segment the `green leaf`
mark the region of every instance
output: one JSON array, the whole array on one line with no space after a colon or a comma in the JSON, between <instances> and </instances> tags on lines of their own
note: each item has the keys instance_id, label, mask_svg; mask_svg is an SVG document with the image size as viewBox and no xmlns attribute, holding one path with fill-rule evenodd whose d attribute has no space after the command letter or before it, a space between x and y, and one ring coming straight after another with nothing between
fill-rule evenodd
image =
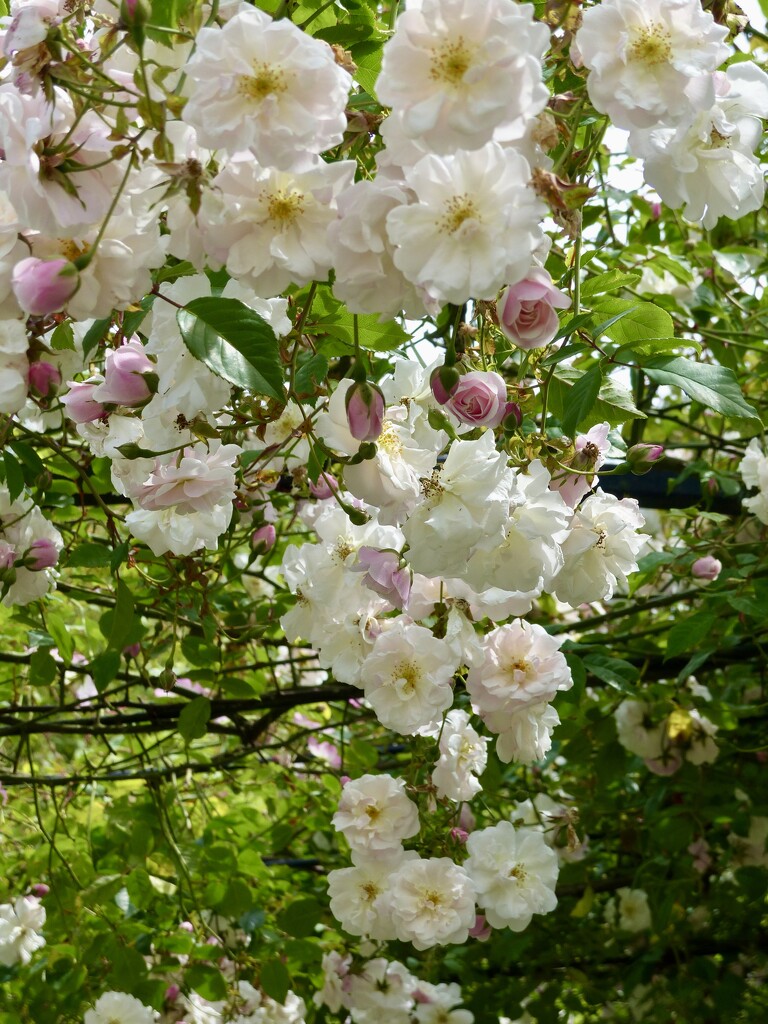
<instances>
[{"instance_id":1,"label":"green leaf","mask_svg":"<svg viewBox=\"0 0 768 1024\"><path fill-rule=\"evenodd\" d=\"M104 545L93 543L84 543L77 546L70 554L67 560L67 566L71 568L78 567L102 567L110 564L113 552L110 548Z\"/></svg>"},{"instance_id":2,"label":"green leaf","mask_svg":"<svg viewBox=\"0 0 768 1024\"><path fill-rule=\"evenodd\" d=\"M732 370L726 367L712 365L681 357L669 357L657 356L642 364L642 370L654 383L677 387L694 400L726 416L754 420L760 419L756 411L744 399L736 377Z\"/></svg>"},{"instance_id":3,"label":"green leaf","mask_svg":"<svg viewBox=\"0 0 768 1024\"><path fill-rule=\"evenodd\" d=\"M618 290L625 287L634 287L642 276L640 272L625 272L615 269L597 275L583 282L581 288L581 298L587 298L594 295Z\"/></svg>"},{"instance_id":4,"label":"green leaf","mask_svg":"<svg viewBox=\"0 0 768 1024\"><path fill-rule=\"evenodd\" d=\"M46 618L46 628L54 640L60 656L67 665L71 664L72 656L74 652L74 639L64 619L56 613L49 612Z\"/></svg>"},{"instance_id":5,"label":"green leaf","mask_svg":"<svg viewBox=\"0 0 768 1024\"><path fill-rule=\"evenodd\" d=\"M54 351L75 350L74 339L74 333L72 325L70 321L65 321L56 326L48 340L50 346Z\"/></svg>"},{"instance_id":6,"label":"green leaf","mask_svg":"<svg viewBox=\"0 0 768 1024\"><path fill-rule=\"evenodd\" d=\"M596 403L603 380L603 373L599 364L595 364L575 381L567 397L565 405L565 412L561 421L563 432L569 436L573 436L579 424L583 422Z\"/></svg>"},{"instance_id":7,"label":"green leaf","mask_svg":"<svg viewBox=\"0 0 768 1024\"><path fill-rule=\"evenodd\" d=\"M131 634L134 622L134 601L130 590L122 580L118 580L117 584L115 608L104 614L99 623L102 634L107 639L109 648L120 650L130 642L129 638Z\"/></svg>"},{"instance_id":8,"label":"green leaf","mask_svg":"<svg viewBox=\"0 0 768 1024\"><path fill-rule=\"evenodd\" d=\"M206 734L207 726L211 713L211 703L207 697L199 696L192 700L182 708L179 717L178 728L187 745L191 740L201 738Z\"/></svg>"},{"instance_id":9,"label":"green leaf","mask_svg":"<svg viewBox=\"0 0 768 1024\"><path fill-rule=\"evenodd\" d=\"M323 919L323 908L317 901L311 898L298 900L277 915L276 922L279 928L291 935L298 938L303 938L314 934L315 926Z\"/></svg>"},{"instance_id":10,"label":"green leaf","mask_svg":"<svg viewBox=\"0 0 768 1024\"><path fill-rule=\"evenodd\" d=\"M5 480L9 494L9 498L11 502L15 501L23 491L25 482L22 469L16 458L7 447L3 454L3 461L5 473Z\"/></svg>"},{"instance_id":11,"label":"green leaf","mask_svg":"<svg viewBox=\"0 0 768 1024\"><path fill-rule=\"evenodd\" d=\"M639 675L638 670L630 663L624 660L597 653L591 653L584 657L584 663L587 671L597 678L623 692L634 693L636 688L633 684L637 682Z\"/></svg>"},{"instance_id":12,"label":"green leaf","mask_svg":"<svg viewBox=\"0 0 768 1024\"><path fill-rule=\"evenodd\" d=\"M47 650L37 650L30 656L30 682L34 685L48 685L53 682L57 675L58 671L58 667L56 662Z\"/></svg>"},{"instance_id":13,"label":"green leaf","mask_svg":"<svg viewBox=\"0 0 768 1024\"><path fill-rule=\"evenodd\" d=\"M601 386L598 398L589 414L581 425L583 430L606 420L612 424L620 423L633 418L646 418L644 414L635 406L630 392L611 378L607 378ZM571 367L557 365L549 388L550 406L554 414L561 420L565 413L571 386L580 376L579 371Z\"/></svg>"},{"instance_id":14,"label":"green leaf","mask_svg":"<svg viewBox=\"0 0 768 1024\"><path fill-rule=\"evenodd\" d=\"M606 299L595 306L594 315L602 317L612 317L622 314L620 318L603 328L603 333L613 341L621 345L646 342L651 339L669 338L674 336L674 323L669 313L653 303L647 302L632 303L618 299Z\"/></svg>"},{"instance_id":15,"label":"green leaf","mask_svg":"<svg viewBox=\"0 0 768 1024\"><path fill-rule=\"evenodd\" d=\"M668 659L698 647L710 636L714 624L723 614L719 611L712 611L706 610L684 618L673 626L667 635L666 651L665 658Z\"/></svg>"},{"instance_id":16,"label":"green leaf","mask_svg":"<svg viewBox=\"0 0 768 1024\"><path fill-rule=\"evenodd\" d=\"M115 677L119 669L121 657L121 653L114 650L108 650L95 657L88 667L89 673L93 679L94 684L100 694Z\"/></svg>"},{"instance_id":17,"label":"green leaf","mask_svg":"<svg viewBox=\"0 0 768 1024\"><path fill-rule=\"evenodd\" d=\"M127 877L125 884L130 899L136 908L143 909L149 906L155 895L149 876L146 870L142 868L136 868Z\"/></svg>"},{"instance_id":18,"label":"green leaf","mask_svg":"<svg viewBox=\"0 0 768 1024\"><path fill-rule=\"evenodd\" d=\"M260 984L265 993L277 1002L284 1003L290 986L290 977L286 968L280 960L273 959L267 961L262 965L260 975Z\"/></svg>"},{"instance_id":19,"label":"green leaf","mask_svg":"<svg viewBox=\"0 0 768 1024\"><path fill-rule=\"evenodd\" d=\"M186 968L184 979L186 984L206 1000L213 1001L224 1000L227 996L227 984L220 970L206 965L196 964Z\"/></svg>"},{"instance_id":20,"label":"green leaf","mask_svg":"<svg viewBox=\"0 0 768 1024\"><path fill-rule=\"evenodd\" d=\"M325 383L328 371L328 361L324 355L318 353L313 355L307 360L301 364L296 373L294 383L294 389L300 395L314 395L318 387Z\"/></svg>"},{"instance_id":21,"label":"green leaf","mask_svg":"<svg viewBox=\"0 0 768 1024\"><path fill-rule=\"evenodd\" d=\"M283 373L279 353L279 345L272 329L259 315L237 299L216 297L205 297L192 300L184 309L178 311L177 318L182 337L189 351L215 373L231 383L257 394L263 394L284 402Z\"/></svg>"},{"instance_id":22,"label":"green leaf","mask_svg":"<svg viewBox=\"0 0 768 1024\"><path fill-rule=\"evenodd\" d=\"M86 333L83 342L83 353L86 358L95 349L106 334L112 322L111 317L95 320Z\"/></svg>"}]
</instances>

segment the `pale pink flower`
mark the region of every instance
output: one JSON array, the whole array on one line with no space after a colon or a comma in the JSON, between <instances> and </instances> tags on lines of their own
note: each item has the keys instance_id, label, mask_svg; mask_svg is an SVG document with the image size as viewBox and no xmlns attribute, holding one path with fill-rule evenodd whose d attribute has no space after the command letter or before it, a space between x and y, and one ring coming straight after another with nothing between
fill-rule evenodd
<instances>
[{"instance_id":1,"label":"pale pink flower","mask_svg":"<svg viewBox=\"0 0 768 1024\"><path fill-rule=\"evenodd\" d=\"M500 375L492 371L471 371L461 376L455 389L451 392L444 406L463 423L494 428L499 425L507 413L507 394L506 383Z\"/></svg>"},{"instance_id":2,"label":"pale pink flower","mask_svg":"<svg viewBox=\"0 0 768 1024\"><path fill-rule=\"evenodd\" d=\"M121 345L118 349L108 351L106 357L104 381L95 388L92 396L95 401L105 404L132 406L143 404L151 395L152 391L144 375L155 373L155 365L147 356L142 343L137 337Z\"/></svg>"},{"instance_id":3,"label":"pale pink flower","mask_svg":"<svg viewBox=\"0 0 768 1024\"><path fill-rule=\"evenodd\" d=\"M550 276L543 268L533 267L525 278L516 284L506 287L497 301L497 314L500 331L520 348L527 350L546 346L553 340L559 329L559 318L556 310L569 308L572 300L564 293L555 287Z\"/></svg>"},{"instance_id":4,"label":"pale pink flower","mask_svg":"<svg viewBox=\"0 0 768 1024\"><path fill-rule=\"evenodd\" d=\"M716 580L722 569L722 563L712 555L708 555L696 560L691 567L691 573L694 578L706 582L710 582Z\"/></svg>"},{"instance_id":5,"label":"pale pink flower","mask_svg":"<svg viewBox=\"0 0 768 1024\"><path fill-rule=\"evenodd\" d=\"M69 418L76 423L88 423L101 419L106 416L106 411L103 405L94 399L93 395L99 382L93 381L82 382L67 381L69 392L61 397L62 403L65 407Z\"/></svg>"},{"instance_id":6,"label":"pale pink flower","mask_svg":"<svg viewBox=\"0 0 768 1024\"><path fill-rule=\"evenodd\" d=\"M379 387L366 381L355 381L346 393L345 401L347 420L350 432L355 439L362 442L376 441L382 433L385 410L385 404L384 397Z\"/></svg>"},{"instance_id":7,"label":"pale pink flower","mask_svg":"<svg viewBox=\"0 0 768 1024\"><path fill-rule=\"evenodd\" d=\"M164 456L156 458L153 470L134 496L141 508L150 511L159 511L173 507L177 513L212 512L215 507L233 501L235 493L234 463L241 450L237 445L225 445L213 440L209 449L202 443L188 447L179 455Z\"/></svg>"},{"instance_id":8,"label":"pale pink flower","mask_svg":"<svg viewBox=\"0 0 768 1024\"><path fill-rule=\"evenodd\" d=\"M15 265L12 277L12 287L17 301L22 310L31 315L43 316L61 310L76 291L80 283L77 269L69 260L63 259L44 260L33 257L27 257Z\"/></svg>"}]
</instances>

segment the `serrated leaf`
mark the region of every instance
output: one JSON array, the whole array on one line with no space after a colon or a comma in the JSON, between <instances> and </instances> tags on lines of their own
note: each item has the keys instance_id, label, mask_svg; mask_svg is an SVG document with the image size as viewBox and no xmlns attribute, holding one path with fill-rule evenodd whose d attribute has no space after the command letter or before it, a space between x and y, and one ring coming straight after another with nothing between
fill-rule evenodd
<instances>
[{"instance_id":1,"label":"serrated leaf","mask_svg":"<svg viewBox=\"0 0 768 1024\"><path fill-rule=\"evenodd\" d=\"M53 682L58 673L58 667L56 661L47 650L37 650L30 656L30 672L29 677L32 685L48 685Z\"/></svg>"},{"instance_id":2,"label":"serrated leaf","mask_svg":"<svg viewBox=\"0 0 768 1024\"><path fill-rule=\"evenodd\" d=\"M67 566L71 568L80 567L98 567L105 566L110 564L113 552L110 548L104 545L92 543L84 543L77 546L70 554L67 560Z\"/></svg>"},{"instance_id":3,"label":"serrated leaf","mask_svg":"<svg viewBox=\"0 0 768 1024\"><path fill-rule=\"evenodd\" d=\"M131 901L137 909L143 909L147 907L155 896L154 891L148 874L146 870L142 868L135 868L128 876L125 882L125 886Z\"/></svg>"},{"instance_id":4,"label":"serrated leaf","mask_svg":"<svg viewBox=\"0 0 768 1024\"><path fill-rule=\"evenodd\" d=\"M697 362L683 357L664 357L658 356L642 363L642 371L655 383L677 387L694 400L726 416L760 421L759 415L744 399L737 378L730 368Z\"/></svg>"},{"instance_id":5,"label":"serrated leaf","mask_svg":"<svg viewBox=\"0 0 768 1024\"><path fill-rule=\"evenodd\" d=\"M115 650L108 650L95 657L88 667L89 672L99 693L101 693L116 676L120 666L121 653Z\"/></svg>"},{"instance_id":6,"label":"serrated leaf","mask_svg":"<svg viewBox=\"0 0 768 1024\"><path fill-rule=\"evenodd\" d=\"M184 978L186 984L205 999L213 1002L225 999L227 995L227 984L220 970L206 965L195 964L186 968Z\"/></svg>"},{"instance_id":7,"label":"serrated leaf","mask_svg":"<svg viewBox=\"0 0 768 1024\"><path fill-rule=\"evenodd\" d=\"M292 936L299 938L307 937L314 934L315 925L321 921L323 916L323 909L317 901L311 898L305 898L293 903L278 914L276 920L278 927Z\"/></svg>"},{"instance_id":8,"label":"serrated leaf","mask_svg":"<svg viewBox=\"0 0 768 1024\"><path fill-rule=\"evenodd\" d=\"M597 275L583 282L581 288L582 298L588 298L595 295L618 290L625 287L633 287L641 278L640 272L625 272L615 269Z\"/></svg>"},{"instance_id":9,"label":"serrated leaf","mask_svg":"<svg viewBox=\"0 0 768 1024\"><path fill-rule=\"evenodd\" d=\"M597 678L623 692L634 692L635 688L633 684L637 682L639 675L638 670L630 663L624 660L597 653L590 653L584 657L584 663L587 671Z\"/></svg>"},{"instance_id":10,"label":"serrated leaf","mask_svg":"<svg viewBox=\"0 0 768 1024\"><path fill-rule=\"evenodd\" d=\"M74 333L72 325L70 321L64 321L56 326L48 340L49 345L54 351L75 350L74 339Z\"/></svg>"},{"instance_id":11,"label":"serrated leaf","mask_svg":"<svg viewBox=\"0 0 768 1024\"><path fill-rule=\"evenodd\" d=\"M279 1003L284 1003L290 986L290 977L286 968L278 959L267 960L262 966L260 973L260 985L266 994Z\"/></svg>"},{"instance_id":12,"label":"serrated leaf","mask_svg":"<svg viewBox=\"0 0 768 1024\"><path fill-rule=\"evenodd\" d=\"M74 652L74 639L63 617L53 612L49 612L46 619L46 628L54 640L60 656L67 665L71 664L72 656Z\"/></svg>"},{"instance_id":13,"label":"serrated leaf","mask_svg":"<svg viewBox=\"0 0 768 1024\"><path fill-rule=\"evenodd\" d=\"M177 314L177 321L185 344L191 353L215 373L231 383L257 394L267 395L279 401L284 401L283 372L280 360L278 342L272 329L259 315L237 299L217 297L204 297L193 300Z\"/></svg>"},{"instance_id":14,"label":"serrated leaf","mask_svg":"<svg viewBox=\"0 0 768 1024\"><path fill-rule=\"evenodd\" d=\"M121 650L128 643L134 623L134 601L130 590L122 580L118 580L117 584L115 608L103 615L100 621L100 628L111 649Z\"/></svg>"},{"instance_id":15,"label":"serrated leaf","mask_svg":"<svg viewBox=\"0 0 768 1024\"><path fill-rule=\"evenodd\" d=\"M324 355L317 353L301 364L296 373L294 383L294 390L301 395L312 395L325 382L328 371L328 361Z\"/></svg>"},{"instance_id":16,"label":"serrated leaf","mask_svg":"<svg viewBox=\"0 0 768 1024\"><path fill-rule=\"evenodd\" d=\"M207 697L200 696L195 698L183 707L180 713L178 724L179 732L186 742L203 737L206 733L211 713L211 703Z\"/></svg>"},{"instance_id":17,"label":"serrated leaf","mask_svg":"<svg viewBox=\"0 0 768 1024\"><path fill-rule=\"evenodd\" d=\"M609 377L602 384L598 398L588 416L582 424L582 430L598 423L607 421L613 424L620 423L633 418L647 418L634 404L631 393L625 388ZM561 419L565 412L568 395L573 382L579 378L579 372L571 367L557 366L550 384L549 394L551 410Z\"/></svg>"},{"instance_id":18,"label":"serrated leaf","mask_svg":"<svg viewBox=\"0 0 768 1024\"><path fill-rule=\"evenodd\" d=\"M6 448L3 454L3 460L5 475L5 480L11 502L15 501L23 491L25 482L22 469L16 458L10 450Z\"/></svg>"},{"instance_id":19,"label":"serrated leaf","mask_svg":"<svg viewBox=\"0 0 768 1024\"><path fill-rule=\"evenodd\" d=\"M689 616L674 624L667 634L665 660L701 646L702 641L709 636L715 623L721 616L720 612L706 610Z\"/></svg>"},{"instance_id":20,"label":"serrated leaf","mask_svg":"<svg viewBox=\"0 0 768 1024\"><path fill-rule=\"evenodd\" d=\"M579 424L583 422L594 406L597 400L603 379L602 369L599 364L595 364L575 381L568 394L565 404L565 410L561 420L563 432L569 436L573 436Z\"/></svg>"},{"instance_id":21,"label":"serrated leaf","mask_svg":"<svg viewBox=\"0 0 768 1024\"><path fill-rule=\"evenodd\" d=\"M83 355L87 358L93 350L95 350L99 343L105 336L112 322L110 317L95 320L86 333L83 340Z\"/></svg>"},{"instance_id":22,"label":"serrated leaf","mask_svg":"<svg viewBox=\"0 0 768 1024\"><path fill-rule=\"evenodd\" d=\"M631 303L620 299L606 299L596 305L593 312L595 317L617 317L603 328L602 332L613 341L620 345L632 345L636 343L642 343L655 338L669 338L674 336L674 324L669 312L650 302Z\"/></svg>"}]
</instances>

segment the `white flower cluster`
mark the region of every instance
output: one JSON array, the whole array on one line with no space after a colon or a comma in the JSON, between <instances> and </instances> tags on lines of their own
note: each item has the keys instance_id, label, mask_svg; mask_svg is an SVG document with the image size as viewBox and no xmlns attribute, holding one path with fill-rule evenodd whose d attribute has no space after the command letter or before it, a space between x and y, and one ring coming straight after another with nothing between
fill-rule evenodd
<instances>
[{"instance_id":1,"label":"white flower cluster","mask_svg":"<svg viewBox=\"0 0 768 1024\"><path fill-rule=\"evenodd\" d=\"M718 755L718 748L714 738L718 728L695 708L688 710L678 707L660 721L654 722L651 717L652 707L647 702L636 700L625 700L616 708L615 719L619 742L631 753L643 758L650 769L658 774L673 774L685 760L695 765L715 762Z\"/></svg>"},{"instance_id":2,"label":"white flower cluster","mask_svg":"<svg viewBox=\"0 0 768 1024\"><path fill-rule=\"evenodd\" d=\"M629 130L629 151L643 160L645 179L669 206L682 209L688 220L701 221L706 229L713 227L721 216L736 219L761 208L765 191L764 178L755 152L762 134L761 118L768 117L768 75L753 62L737 63L720 73L717 69L733 52L725 42L728 33L697 0L606 0L586 10L577 37L578 53L590 72L587 83L590 98L597 109L607 114L615 126Z\"/></svg>"},{"instance_id":3,"label":"white flower cluster","mask_svg":"<svg viewBox=\"0 0 768 1024\"><path fill-rule=\"evenodd\" d=\"M634 889L627 887L620 887L616 892L616 898L612 897L608 900L604 909L604 914L606 922L624 932L633 933L649 930L652 926L652 918L647 893L641 889Z\"/></svg>"},{"instance_id":4,"label":"white flower cluster","mask_svg":"<svg viewBox=\"0 0 768 1024\"><path fill-rule=\"evenodd\" d=\"M289 990L283 1003L279 1003L242 978L234 987L234 992L228 999L210 1001L194 991L187 994L179 993L172 1002L172 1011L168 1018L169 1023L181 1019L189 1024L304 1024L306 1008L303 1000L293 992ZM135 1024L144 1024L143 1020L137 1020ZM167 1018L161 1017L163 1024ZM126 1020L124 1024L134 1024ZM118 1019L123 1024L123 1018Z\"/></svg>"},{"instance_id":5,"label":"white flower cluster","mask_svg":"<svg viewBox=\"0 0 768 1024\"><path fill-rule=\"evenodd\" d=\"M418 809L405 792L404 782L387 776L366 775L345 785L333 822L336 829L344 834L351 848L353 867L330 871L328 879L331 910L348 933L380 940L398 939L411 942L418 949L464 941L477 929L477 906L485 911L485 919L491 927L524 930L533 914L546 914L556 908L555 886L558 874L558 858L538 826L516 828L508 821L472 833L467 840L468 859L460 866L447 857L425 858L404 849L401 841L419 832Z\"/></svg>"},{"instance_id":6,"label":"white flower cluster","mask_svg":"<svg viewBox=\"0 0 768 1024\"><path fill-rule=\"evenodd\" d=\"M460 986L455 983L432 984L417 978L401 963L378 957L359 965L354 965L350 956L343 957L333 950L323 956L324 986L312 998L316 1006L326 1006L331 1013L338 1014L342 1008L347 1011L354 1024L377 1024L384 1016L390 1024L473 1024L474 1016L469 1011L459 1008L462 998Z\"/></svg>"},{"instance_id":7,"label":"white flower cluster","mask_svg":"<svg viewBox=\"0 0 768 1024\"><path fill-rule=\"evenodd\" d=\"M91 1009L87 1010L84 1016L83 1024L155 1024L157 1017L155 1011L145 1005L137 998L127 993L115 991L109 991L102 994Z\"/></svg>"},{"instance_id":8,"label":"white flower cluster","mask_svg":"<svg viewBox=\"0 0 768 1024\"><path fill-rule=\"evenodd\" d=\"M54 585L57 574L54 568L63 545L61 534L46 518L30 497L23 494L11 502L8 488L0 483L0 602L8 606L27 604L43 596L51 590Z\"/></svg>"},{"instance_id":9,"label":"white flower cluster","mask_svg":"<svg viewBox=\"0 0 768 1024\"><path fill-rule=\"evenodd\" d=\"M753 438L747 447L745 455L739 464L738 469L745 486L751 489L757 488L757 494L743 500L744 507L753 514L763 523L768 525L768 460L757 438Z\"/></svg>"},{"instance_id":10,"label":"white flower cluster","mask_svg":"<svg viewBox=\"0 0 768 1024\"><path fill-rule=\"evenodd\" d=\"M17 898L13 903L0 904L0 963L6 966L12 966L17 963L28 964L35 952L46 944L46 939L39 933L45 924L46 913L38 898L32 895Z\"/></svg>"}]
</instances>

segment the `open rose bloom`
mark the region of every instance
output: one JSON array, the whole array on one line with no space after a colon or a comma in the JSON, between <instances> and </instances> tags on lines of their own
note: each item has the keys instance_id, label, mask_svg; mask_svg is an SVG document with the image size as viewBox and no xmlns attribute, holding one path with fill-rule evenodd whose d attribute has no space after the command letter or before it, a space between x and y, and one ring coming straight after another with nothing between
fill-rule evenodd
<instances>
[{"instance_id":1,"label":"open rose bloom","mask_svg":"<svg viewBox=\"0 0 768 1024\"><path fill-rule=\"evenodd\" d=\"M555 287L548 273L540 268L533 268L524 279L514 285L506 287L497 301L497 313L500 331L519 347L528 350L546 346L553 340L559 329L558 309L568 309L571 304L570 298Z\"/></svg>"}]
</instances>

